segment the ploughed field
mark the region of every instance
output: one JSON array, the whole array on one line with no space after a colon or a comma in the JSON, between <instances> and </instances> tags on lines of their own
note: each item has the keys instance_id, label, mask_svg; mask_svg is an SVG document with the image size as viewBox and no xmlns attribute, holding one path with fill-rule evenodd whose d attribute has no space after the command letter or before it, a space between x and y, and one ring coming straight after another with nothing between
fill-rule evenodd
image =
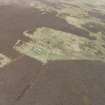
<instances>
[{"instance_id":1,"label":"ploughed field","mask_svg":"<svg viewBox=\"0 0 105 105\"><path fill-rule=\"evenodd\" d=\"M62 105L104 105L105 101L105 87L104 83L105 77L105 70L104 72L105 64L105 20L104 5L97 5L98 3L90 6L90 3L83 3L79 2L78 5L74 2L67 2L66 0L62 0L62 4L58 8L57 4L53 3L45 2L36 2L35 4L31 4L31 7L23 7L15 5L0 6L0 105L51 105ZM72 12L75 10L77 12Z\"/></svg>"}]
</instances>

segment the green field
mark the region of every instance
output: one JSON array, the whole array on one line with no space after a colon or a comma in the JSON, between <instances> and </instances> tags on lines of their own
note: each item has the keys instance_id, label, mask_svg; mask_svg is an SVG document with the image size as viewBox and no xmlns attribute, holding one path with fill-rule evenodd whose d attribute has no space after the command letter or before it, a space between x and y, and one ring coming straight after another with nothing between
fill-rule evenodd
<instances>
[{"instance_id":1,"label":"green field","mask_svg":"<svg viewBox=\"0 0 105 105\"><path fill-rule=\"evenodd\" d=\"M105 61L105 41L105 37L100 33L99 32L100 36L99 38L97 34L94 34L94 37L96 37L96 40L91 40L87 38L78 36L68 33L56 30L50 28L42 27L43 28L38 28L30 34L28 32L24 32L25 37L27 37L31 40L26 42L20 40L14 47L15 49L21 53L22 53L45 63L50 60L96 60Z\"/></svg>"},{"instance_id":2,"label":"green field","mask_svg":"<svg viewBox=\"0 0 105 105\"><path fill-rule=\"evenodd\" d=\"M46 5L48 4L38 1L34 4L36 5L32 5L34 9L38 9L42 14L57 13L54 15L60 19L62 19L69 24L70 24L78 28L86 31L90 34L87 36L92 38L89 38L85 37L85 32L83 36L78 36L74 34L65 32L59 30L55 30L47 27L38 28L34 30L29 35L29 32L27 31L23 32L24 36L29 38L30 40L26 42L26 41L19 40L14 47L14 48L21 53L36 59L45 63L50 60L94 60L105 61L105 19L104 19L101 17L105 15L104 5L103 5L105 2L104 0L101 0L101 2L92 0L87 1L81 0L73 0L75 1L69 0L62 0L58 2L59 6L59 8L55 6L51 5ZM94 12L93 13L96 11L100 17L94 16L90 16L92 15L88 13Z\"/></svg>"}]
</instances>

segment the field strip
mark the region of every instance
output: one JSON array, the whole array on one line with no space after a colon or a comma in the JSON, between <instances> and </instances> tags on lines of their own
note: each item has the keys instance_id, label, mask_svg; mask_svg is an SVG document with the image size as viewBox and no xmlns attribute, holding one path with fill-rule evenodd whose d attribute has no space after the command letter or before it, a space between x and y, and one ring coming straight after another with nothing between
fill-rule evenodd
<instances>
[{"instance_id":1,"label":"field strip","mask_svg":"<svg viewBox=\"0 0 105 105\"><path fill-rule=\"evenodd\" d=\"M0 53L1 55L0 64L0 68L2 68L14 62L16 62L16 61L21 59L24 55L22 54L18 55L18 56L13 58L8 56L7 53L8 48L7 51L5 48L5 51Z\"/></svg>"}]
</instances>

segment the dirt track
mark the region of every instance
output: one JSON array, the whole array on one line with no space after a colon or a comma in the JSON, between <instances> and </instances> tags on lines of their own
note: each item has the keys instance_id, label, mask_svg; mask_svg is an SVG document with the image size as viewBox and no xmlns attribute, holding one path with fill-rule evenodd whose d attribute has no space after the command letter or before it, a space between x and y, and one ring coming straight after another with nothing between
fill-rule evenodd
<instances>
[{"instance_id":1,"label":"dirt track","mask_svg":"<svg viewBox=\"0 0 105 105\"><path fill-rule=\"evenodd\" d=\"M46 65L42 65L41 63L30 58L25 56L23 56L13 50L12 47L18 39L24 39L23 35L22 37L22 32L25 30L43 26L49 27L60 30L74 33L78 35L84 35L84 32L87 38L88 34L88 33L81 29L77 29L77 28L71 25L68 25L65 21L58 18L53 15L55 14L47 14L43 15L38 11L33 10L29 8L25 8L23 9L11 6L3 7L2 5L0 8L0 52L4 52L5 54L9 56L18 59L14 62L13 62L9 65L1 69L0 74L0 105L104 105L105 101L105 64L104 64L100 62L78 61L68 61L50 62Z\"/></svg>"}]
</instances>

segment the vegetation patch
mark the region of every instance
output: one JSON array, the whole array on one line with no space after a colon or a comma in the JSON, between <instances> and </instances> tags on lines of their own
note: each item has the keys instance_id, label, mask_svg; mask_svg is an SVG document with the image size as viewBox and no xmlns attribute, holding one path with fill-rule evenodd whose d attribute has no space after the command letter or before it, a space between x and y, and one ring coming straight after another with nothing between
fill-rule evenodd
<instances>
[{"instance_id":1,"label":"vegetation patch","mask_svg":"<svg viewBox=\"0 0 105 105\"><path fill-rule=\"evenodd\" d=\"M91 34L97 39L95 40L89 40L88 38L77 36L73 34L60 31L49 28L43 27L42 28L38 28L34 31L30 33L31 32L26 31L23 33L26 38L27 36L30 40L26 42L27 41L18 40L14 47L15 49L21 53L31 57L40 61L44 63L47 63L47 61L52 60L97 60L105 62L105 48L103 47L105 44L105 35L104 37L102 33L101 35L101 32L97 34Z\"/></svg>"},{"instance_id":2,"label":"vegetation patch","mask_svg":"<svg viewBox=\"0 0 105 105\"><path fill-rule=\"evenodd\" d=\"M88 23L94 23L103 25L104 24L105 27L105 22L103 23L102 18L104 18L105 16L105 8L104 9L102 5L104 5L105 6L104 3L105 5L105 0L98 1L94 0L87 0L89 1L81 0L73 0L75 1L69 0L59 0L61 1L57 1L52 3L52 1L48 2L53 4L52 6L47 3L45 3L40 1L36 1L34 5L32 6L35 8L40 10L41 12L42 10L42 13L56 12L56 16L65 20L66 22L67 20L67 23L75 25L77 27L82 28L87 30L87 28L83 26ZM94 16L91 16L90 13L91 11L93 15L96 10L95 16L96 15L96 17ZM98 14L97 10L98 11L102 12L100 13L102 14ZM97 16L101 18L98 18L97 17L96 13L97 14L99 15ZM95 25L94 28L98 26L96 25ZM59 9L58 6L55 5L59 5Z\"/></svg>"},{"instance_id":3,"label":"vegetation patch","mask_svg":"<svg viewBox=\"0 0 105 105\"><path fill-rule=\"evenodd\" d=\"M39 9L43 15L44 14L54 12L56 12L56 16L63 19L68 23L85 30L88 31L90 36L94 37L94 40L86 38L87 37L77 36L73 34L60 31L49 28L44 27L35 29L33 32L30 32L26 31L23 33L26 38L27 36L30 40L26 42L27 41L18 40L14 47L15 49L21 53L36 59L45 63L50 60L97 60L105 62L105 30L104 32L105 23L104 23L98 18L90 15L89 12L90 11L95 11L93 10L101 11L102 14L104 14L105 12L102 5L105 4L105 1L103 0L99 1L93 0L84 1L86 0L73 0L75 1L69 0L60 0L55 2L51 1L46 3L47 2L36 1L34 4L30 5L34 7L33 8ZM59 7L57 6L58 4L59 6Z\"/></svg>"},{"instance_id":4,"label":"vegetation patch","mask_svg":"<svg viewBox=\"0 0 105 105\"><path fill-rule=\"evenodd\" d=\"M10 63L11 61L11 59L4 55L5 54L0 53L0 68L1 68Z\"/></svg>"}]
</instances>

